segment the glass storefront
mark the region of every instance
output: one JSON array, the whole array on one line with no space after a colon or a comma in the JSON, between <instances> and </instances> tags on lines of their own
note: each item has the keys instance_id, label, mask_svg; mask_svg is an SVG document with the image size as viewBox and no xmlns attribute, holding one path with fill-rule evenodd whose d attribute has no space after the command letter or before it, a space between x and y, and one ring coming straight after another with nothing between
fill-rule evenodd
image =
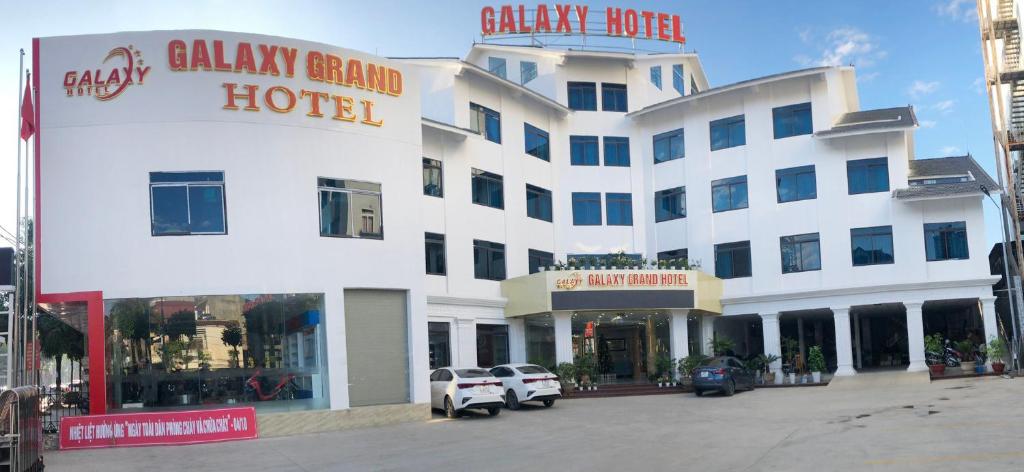
<instances>
[{"instance_id":1,"label":"glass storefront","mask_svg":"<svg viewBox=\"0 0 1024 472\"><path fill-rule=\"evenodd\" d=\"M574 359L590 356L596 366L597 378L592 380L598 383L623 383L656 381L656 365L658 357L671 357L669 315L662 313L640 312L577 312L572 315L572 342Z\"/></svg>"},{"instance_id":2,"label":"glass storefront","mask_svg":"<svg viewBox=\"0 0 1024 472\"><path fill-rule=\"evenodd\" d=\"M298 410L328 408L328 403L322 294L197 296L118 299L105 300L108 405L112 410L143 408L193 408L200 406L251 404L262 410Z\"/></svg>"}]
</instances>

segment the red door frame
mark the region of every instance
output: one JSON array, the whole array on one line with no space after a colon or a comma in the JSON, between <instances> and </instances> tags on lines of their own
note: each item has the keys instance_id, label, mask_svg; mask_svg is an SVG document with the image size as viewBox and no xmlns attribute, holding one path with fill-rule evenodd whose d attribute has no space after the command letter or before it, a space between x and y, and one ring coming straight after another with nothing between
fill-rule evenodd
<instances>
[{"instance_id":1,"label":"red door frame","mask_svg":"<svg viewBox=\"0 0 1024 472\"><path fill-rule=\"evenodd\" d=\"M91 291L89 292L76 292L38 295L37 303L61 303L84 302L87 307L87 345L89 385L89 415L105 414L107 410L106 399L105 342L105 324L102 291Z\"/></svg>"}]
</instances>

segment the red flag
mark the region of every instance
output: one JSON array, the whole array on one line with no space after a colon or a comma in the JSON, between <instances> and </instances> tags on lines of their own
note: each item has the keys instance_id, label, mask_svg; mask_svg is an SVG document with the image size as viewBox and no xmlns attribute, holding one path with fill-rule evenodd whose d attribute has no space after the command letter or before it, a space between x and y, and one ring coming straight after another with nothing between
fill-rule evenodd
<instances>
[{"instance_id":1,"label":"red flag","mask_svg":"<svg viewBox=\"0 0 1024 472\"><path fill-rule=\"evenodd\" d=\"M35 121L35 110L33 106L31 88L29 84L26 85L21 111L22 119L20 135L22 139L27 141L35 132L36 128Z\"/></svg>"}]
</instances>

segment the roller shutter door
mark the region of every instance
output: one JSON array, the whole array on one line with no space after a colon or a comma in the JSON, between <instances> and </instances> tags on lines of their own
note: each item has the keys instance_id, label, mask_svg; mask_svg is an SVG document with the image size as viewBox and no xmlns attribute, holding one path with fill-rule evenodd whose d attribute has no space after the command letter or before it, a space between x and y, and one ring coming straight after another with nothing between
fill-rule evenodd
<instances>
[{"instance_id":1,"label":"roller shutter door","mask_svg":"<svg viewBox=\"0 0 1024 472\"><path fill-rule=\"evenodd\" d=\"M371 290L345 290L344 296L350 406L356 406L405 403L410 401L409 386L408 319L406 300L407 296L405 291Z\"/></svg>"}]
</instances>

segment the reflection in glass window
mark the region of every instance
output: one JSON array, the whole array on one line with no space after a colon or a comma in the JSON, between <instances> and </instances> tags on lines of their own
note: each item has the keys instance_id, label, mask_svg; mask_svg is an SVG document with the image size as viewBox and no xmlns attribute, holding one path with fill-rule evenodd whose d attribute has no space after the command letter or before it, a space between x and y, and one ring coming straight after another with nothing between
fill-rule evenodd
<instances>
[{"instance_id":1,"label":"reflection in glass window","mask_svg":"<svg viewBox=\"0 0 1024 472\"><path fill-rule=\"evenodd\" d=\"M794 136L811 134L813 132L812 125L811 105L810 102L793 105L773 108L773 120L774 138L779 139Z\"/></svg>"},{"instance_id":2,"label":"reflection in glass window","mask_svg":"<svg viewBox=\"0 0 1024 472\"><path fill-rule=\"evenodd\" d=\"M427 158L423 158L423 189L424 195L439 197L443 197L442 165L441 161Z\"/></svg>"},{"instance_id":3,"label":"reflection in glass window","mask_svg":"<svg viewBox=\"0 0 1024 472\"><path fill-rule=\"evenodd\" d=\"M627 88L625 84L601 83L602 93L602 111L626 112L628 107L627 102Z\"/></svg>"},{"instance_id":4,"label":"reflection in glass window","mask_svg":"<svg viewBox=\"0 0 1024 472\"><path fill-rule=\"evenodd\" d=\"M151 235L226 234L226 223L224 197L224 179L223 172L150 172L151 219Z\"/></svg>"},{"instance_id":5,"label":"reflection in glass window","mask_svg":"<svg viewBox=\"0 0 1024 472\"><path fill-rule=\"evenodd\" d=\"M594 111L597 109L596 102L596 83L592 82L567 82L568 96L568 102L569 108L573 110L590 111Z\"/></svg>"},{"instance_id":6,"label":"reflection in glass window","mask_svg":"<svg viewBox=\"0 0 1024 472\"><path fill-rule=\"evenodd\" d=\"M925 244L927 261L938 261L964 259L969 259L967 233L965 221L959 222L935 223L928 223L924 225Z\"/></svg>"},{"instance_id":7,"label":"reflection in glass window","mask_svg":"<svg viewBox=\"0 0 1024 472\"><path fill-rule=\"evenodd\" d=\"M601 197L600 193L594 192L572 192L572 201L573 224L578 226L583 225L601 225L602 221L601 206Z\"/></svg>"},{"instance_id":8,"label":"reflection in glass window","mask_svg":"<svg viewBox=\"0 0 1024 472\"><path fill-rule=\"evenodd\" d=\"M685 157L684 138L684 134L683 129L678 129L653 136L653 146L654 160L655 164Z\"/></svg>"},{"instance_id":9,"label":"reflection in glass window","mask_svg":"<svg viewBox=\"0 0 1024 472\"><path fill-rule=\"evenodd\" d=\"M554 257L553 253L532 249L528 249L528 261L529 273L532 274L540 271L540 267L545 269L554 265Z\"/></svg>"},{"instance_id":10,"label":"reflection in glass window","mask_svg":"<svg viewBox=\"0 0 1024 472\"><path fill-rule=\"evenodd\" d=\"M681 96L685 95L684 80L684 70L682 64L675 64L672 66L673 76L673 87Z\"/></svg>"},{"instance_id":11,"label":"reflection in glass window","mask_svg":"<svg viewBox=\"0 0 1024 472\"><path fill-rule=\"evenodd\" d=\"M507 78L507 62L505 58L493 57L488 57L488 70L495 75L502 78Z\"/></svg>"},{"instance_id":12,"label":"reflection in glass window","mask_svg":"<svg viewBox=\"0 0 1024 472\"><path fill-rule=\"evenodd\" d=\"M659 191L655 193L655 212L656 222L672 220L686 217L686 200L685 187L677 187Z\"/></svg>"},{"instance_id":13,"label":"reflection in glass window","mask_svg":"<svg viewBox=\"0 0 1024 472\"><path fill-rule=\"evenodd\" d=\"M746 208L748 207L747 186L747 180L746 176L739 176L735 177L712 181L712 194L713 212L720 212Z\"/></svg>"},{"instance_id":14,"label":"reflection in glass window","mask_svg":"<svg viewBox=\"0 0 1024 472\"><path fill-rule=\"evenodd\" d=\"M751 277L751 262L750 241L739 242L720 244L715 245L715 276L721 278L728 278Z\"/></svg>"},{"instance_id":15,"label":"reflection in glass window","mask_svg":"<svg viewBox=\"0 0 1024 472\"><path fill-rule=\"evenodd\" d=\"M745 119L743 114L712 121L710 124L711 146L712 151L738 146L745 145Z\"/></svg>"},{"instance_id":16,"label":"reflection in glass window","mask_svg":"<svg viewBox=\"0 0 1024 472\"><path fill-rule=\"evenodd\" d=\"M504 280L506 276L505 249L505 245L500 243L492 242L481 240L473 240L474 260L474 275L476 279L497 280Z\"/></svg>"},{"instance_id":17,"label":"reflection in glass window","mask_svg":"<svg viewBox=\"0 0 1024 472\"><path fill-rule=\"evenodd\" d=\"M525 153L546 161L550 161L549 150L549 133L533 126L528 123L524 123L524 129Z\"/></svg>"},{"instance_id":18,"label":"reflection in glass window","mask_svg":"<svg viewBox=\"0 0 1024 472\"><path fill-rule=\"evenodd\" d=\"M776 170L777 196L778 203L781 203L816 198L816 190L815 169L814 165Z\"/></svg>"},{"instance_id":19,"label":"reflection in glass window","mask_svg":"<svg viewBox=\"0 0 1024 472\"><path fill-rule=\"evenodd\" d=\"M501 144L501 120L500 113L496 111L474 103L470 103L470 127L473 132L481 134L486 140Z\"/></svg>"},{"instance_id":20,"label":"reflection in glass window","mask_svg":"<svg viewBox=\"0 0 1024 472\"><path fill-rule=\"evenodd\" d=\"M630 167L629 137L621 137L603 136L604 152L604 166L613 166Z\"/></svg>"},{"instance_id":21,"label":"reflection in glass window","mask_svg":"<svg viewBox=\"0 0 1024 472\"><path fill-rule=\"evenodd\" d=\"M660 90L662 90L662 68L659 64L659 66L650 66L650 81L654 86Z\"/></svg>"},{"instance_id":22,"label":"reflection in glass window","mask_svg":"<svg viewBox=\"0 0 1024 472\"><path fill-rule=\"evenodd\" d=\"M529 217L550 222L552 221L552 195L551 191L528 184L526 184L526 193L527 215Z\"/></svg>"},{"instance_id":23,"label":"reflection in glass window","mask_svg":"<svg viewBox=\"0 0 1024 472\"><path fill-rule=\"evenodd\" d=\"M521 84L525 85L536 78L538 74L537 66L537 62L527 61L520 61L521 75Z\"/></svg>"},{"instance_id":24,"label":"reflection in glass window","mask_svg":"<svg viewBox=\"0 0 1024 472\"><path fill-rule=\"evenodd\" d=\"M607 224L614 226L632 226L633 223L631 198L633 194L627 193L606 193L605 199L606 203Z\"/></svg>"},{"instance_id":25,"label":"reflection in glass window","mask_svg":"<svg viewBox=\"0 0 1024 472\"><path fill-rule=\"evenodd\" d=\"M431 233L427 232L425 235L426 272L426 274L435 275L446 275L446 270L445 243L445 238L443 234Z\"/></svg>"},{"instance_id":26,"label":"reflection in glass window","mask_svg":"<svg viewBox=\"0 0 1024 472\"><path fill-rule=\"evenodd\" d=\"M677 262L681 263L688 260L688 250L687 248L673 250L663 251L657 253L657 258L659 262L663 261L676 263Z\"/></svg>"},{"instance_id":27,"label":"reflection in glass window","mask_svg":"<svg viewBox=\"0 0 1024 472\"><path fill-rule=\"evenodd\" d=\"M156 409L193 408L199 405L249 404L262 408L310 409L327 407L326 357L324 351L323 303L321 294L266 294L262 295L190 296L105 300L107 333L106 354L109 369L107 399L114 410L130 406Z\"/></svg>"},{"instance_id":28,"label":"reflection in glass window","mask_svg":"<svg viewBox=\"0 0 1024 472\"><path fill-rule=\"evenodd\" d=\"M789 236L780 237L780 243L782 263L782 273L789 273L818 270L821 270L820 255L820 239L818 233Z\"/></svg>"},{"instance_id":29,"label":"reflection in glass window","mask_svg":"<svg viewBox=\"0 0 1024 472\"><path fill-rule=\"evenodd\" d=\"M852 260L854 266L860 266L882 264L889 264L894 262L892 226L877 226L879 227L856 228L851 229Z\"/></svg>"},{"instance_id":30,"label":"reflection in glass window","mask_svg":"<svg viewBox=\"0 0 1024 472\"><path fill-rule=\"evenodd\" d=\"M887 157L866 159L847 161L848 187L848 191L849 195L876 192L887 192L889 189L889 180L887 164Z\"/></svg>"},{"instance_id":31,"label":"reflection in glass window","mask_svg":"<svg viewBox=\"0 0 1024 472\"><path fill-rule=\"evenodd\" d=\"M320 235L326 237L339 237L383 239L382 225L380 184L339 179L318 178L318 186L320 198Z\"/></svg>"},{"instance_id":32,"label":"reflection in glass window","mask_svg":"<svg viewBox=\"0 0 1024 472\"><path fill-rule=\"evenodd\" d=\"M473 203L499 209L503 209L503 177L499 175L476 169L472 169L472 201Z\"/></svg>"},{"instance_id":33,"label":"reflection in glass window","mask_svg":"<svg viewBox=\"0 0 1024 472\"><path fill-rule=\"evenodd\" d=\"M570 161L571 165L589 166L595 166L599 165L599 157L598 136L570 136Z\"/></svg>"}]
</instances>

